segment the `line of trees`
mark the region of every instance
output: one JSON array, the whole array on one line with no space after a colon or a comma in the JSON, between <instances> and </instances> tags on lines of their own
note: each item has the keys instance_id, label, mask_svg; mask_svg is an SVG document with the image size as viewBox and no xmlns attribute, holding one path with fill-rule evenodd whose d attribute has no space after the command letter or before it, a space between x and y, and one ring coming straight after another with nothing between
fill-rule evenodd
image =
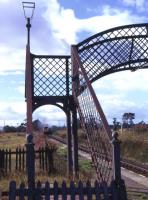
<instances>
[{"instance_id":1,"label":"line of trees","mask_svg":"<svg viewBox=\"0 0 148 200\"><path fill-rule=\"evenodd\" d=\"M135 118L135 113L124 113L122 116L122 122L119 122L118 123L117 118L113 118L113 123L114 127L118 128L122 126L124 128L128 128L133 126L134 125L134 121L133 121Z\"/></svg>"},{"instance_id":2,"label":"line of trees","mask_svg":"<svg viewBox=\"0 0 148 200\"><path fill-rule=\"evenodd\" d=\"M146 124L143 120L137 123L134 123L135 115L135 113L130 113L130 112L128 113L124 113L122 116L122 122L117 121L117 118L113 118L113 126L114 127L110 126L115 129L126 128L134 128L134 131L138 132L140 131L144 132L148 130L148 124Z\"/></svg>"},{"instance_id":3,"label":"line of trees","mask_svg":"<svg viewBox=\"0 0 148 200\"><path fill-rule=\"evenodd\" d=\"M33 124L33 131L41 131L42 129L42 132L45 127L47 132L47 128L48 130L48 131L51 135L51 131L53 133L60 129L63 129L63 127L59 127L54 125L50 127L46 124L46 125L41 122L41 121L37 119L38 120L34 120L32 124ZM20 125L16 126L9 125L5 125L3 128L3 132L9 133L10 132L26 132L26 120L24 120Z\"/></svg>"}]
</instances>

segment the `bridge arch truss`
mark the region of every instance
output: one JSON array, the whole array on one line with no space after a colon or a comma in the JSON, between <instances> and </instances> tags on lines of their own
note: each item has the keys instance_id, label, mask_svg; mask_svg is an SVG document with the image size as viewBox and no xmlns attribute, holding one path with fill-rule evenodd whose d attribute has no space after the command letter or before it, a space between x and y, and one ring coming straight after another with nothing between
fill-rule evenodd
<instances>
[{"instance_id":1,"label":"bridge arch truss","mask_svg":"<svg viewBox=\"0 0 148 200\"><path fill-rule=\"evenodd\" d=\"M79 57L85 69L89 79L92 82L102 77L115 72L127 70L135 71L141 69L148 68L148 24L146 23L144 24L137 24L117 27L104 31L93 36L76 45Z\"/></svg>"}]
</instances>

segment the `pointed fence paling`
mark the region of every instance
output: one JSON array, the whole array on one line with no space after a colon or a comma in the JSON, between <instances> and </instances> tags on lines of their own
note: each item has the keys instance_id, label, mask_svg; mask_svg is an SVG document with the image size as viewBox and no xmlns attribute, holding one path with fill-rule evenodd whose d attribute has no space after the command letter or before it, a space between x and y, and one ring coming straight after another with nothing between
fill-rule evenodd
<instances>
[{"instance_id":1,"label":"pointed fence paling","mask_svg":"<svg viewBox=\"0 0 148 200\"><path fill-rule=\"evenodd\" d=\"M80 60L76 46L72 46L72 53L73 87L73 94L75 101L77 105L81 123L85 133L87 135L88 149L89 147L91 153L92 161L94 165L98 179L101 183L103 181L110 182L111 180L113 175L112 166L112 157L113 147L111 143L111 131L104 114L97 98L89 80L87 74L83 65Z\"/></svg>"},{"instance_id":2,"label":"pointed fence paling","mask_svg":"<svg viewBox=\"0 0 148 200\"><path fill-rule=\"evenodd\" d=\"M103 199L106 200L113 199L117 200L118 199L116 194L115 187L115 183L113 182L108 186L106 182L102 182L100 185L98 181L97 182L96 180L94 184L91 184L90 180L85 183L81 181L80 180L77 184L73 181L71 181L68 185L64 180L61 185L56 181L55 180L53 184L50 184L50 182L45 182L43 185L39 180L36 185L34 190L32 191L27 187L26 187L24 183L21 183L19 187L16 186L16 181L11 181L9 187L9 200L13 200L17 198L18 196L20 200L24 200L26 196L29 199L37 199L39 200L44 199L48 199L61 200L59 199L68 200L68 199L75 200L85 200L83 199L92 200L94 199L99 200ZM7 192L3 192L3 196L7 196Z\"/></svg>"}]
</instances>

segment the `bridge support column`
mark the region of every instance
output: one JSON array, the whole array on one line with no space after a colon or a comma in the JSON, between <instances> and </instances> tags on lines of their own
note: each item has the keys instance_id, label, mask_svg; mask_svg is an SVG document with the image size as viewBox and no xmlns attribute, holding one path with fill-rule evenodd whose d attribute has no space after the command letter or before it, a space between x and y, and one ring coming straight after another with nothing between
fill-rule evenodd
<instances>
[{"instance_id":1,"label":"bridge support column","mask_svg":"<svg viewBox=\"0 0 148 200\"><path fill-rule=\"evenodd\" d=\"M67 110L67 143L68 147L67 145L68 150L67 157L68 158L67 169L68 173L67 171L69 177L72 177L73 175L73 168L72 153L72 142L71 127L71 115L69 107Z\"/></svg>"},{"instance_id":2,"label":"bridge support column","mask_svg":"<svg viewBox=\"0 0 148 200\"><path fill-rule=\"evenodd\" d=\"M32 191L34 190L35 186L35 154L33 140L32 142L33 137L32 135L28 135L27 137L26 152L26 167L28 179L28 188Z\"/></svg>"},{"instance_id":3,"label":"bridge support column","mask_svg":"<svg viewBox=\"0 0 148 200\"><path fill-rule=\"evenodd\" d=\"M75 177L79 178L78 177L79 173L78 160L78 138L77 123L77 112L75 107L74 106L72 113L72 125L73 141L73 159L74 167L73 165L74 169L74 173Z\"/></svg>"},{"instance_id":4,"label":"bridge support column","mask_svg":"<svg viewBox=\"0 0 148 200\"><path fill-rule=\"evenodd\" d=\"M120 160L121 162L120 155L120 143L121 143L119 139L118 138L118 133L116 132L114 132L112 143L113 145L113 167L114 181L112 182L114 190L113 195L114 193L114 198L112 199L119 200L117 199L123 200L127 200L127 196L125 184L121 177L121 164Z\"/></svg>"}]
</instances>

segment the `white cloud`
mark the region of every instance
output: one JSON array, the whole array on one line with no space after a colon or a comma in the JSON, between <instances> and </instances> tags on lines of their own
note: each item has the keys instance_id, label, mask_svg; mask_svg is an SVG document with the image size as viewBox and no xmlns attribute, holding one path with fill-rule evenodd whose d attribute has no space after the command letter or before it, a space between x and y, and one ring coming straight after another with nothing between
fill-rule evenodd
<instances>
[{"instance_id":1,"label":"white cloud","mask_svg":"<svg viewBox=\"0 0 148 200\"><path fill-rule=\"evenodd\" d=\"M107 119L110 122L108 123L112 123L112 119L115 117L120 121L122 121L122 115L126 112L131 112L135 113L135 122L138 122L143 120L147 122L148 122L148 101L144 101L139 103L138 105L134 98L129 100L126 96L126 94L122 95L118 94L97 94L97 97L99 101Z\"/></svg>"},{"instance_id":2,"label":"white cloud","mask_svg":"<svg viewBox=\"0 0 148 200\"><path fill-rule=\"evenodd\" d=\"M10 69L9 71L8 68L5 72L5 69L2 69L2 71L0 71L0 76L14 75L24 75L24 70L14 70L16 69L12 70Z\"/></svg>"},{"instance_id":3,"label":"white cloud","mask_svg":"<svg viewBox=\"0 0 148 200\"><path fill-rule=\"evenodd\" d=\"M0 105L0 121L9 121L9 123L14 121L14 120L18 122L24 121L23 120L27 117L25 116L26 114L26 103L24 102L19 102L21 101L15 102L2 102L1 100Z\"/></svg>"},{"instance_id":4,"label":"white cloud","mask_svg":"<svg viewBox=\"0 0 148 200\"><path fill-rule=\"evenodd\" d=\"M21 70L24 70L25 68L25 50L20 49L16 50L18 49L12 47L6 46L1 45L0 48L0 71L1 75L4 71L4 73L7 72L14 70L16 70L16 73Z\"/></svg>"},{"instance_id":5,"label":"white cloud","mask_svg":"<svg viewBox=\"0 0 148 200\"><path fill-rule=\"evenodd\" d=\"M126 10L121 12L121 10L119 9L115 9L109 6L104 6L102 10L102 14L99 16L97 16L85 19L80 19L76 17L74 11L71 9L65 9L61 7L57 0L50 0L47 5L48 7L46 12L44 16L47 21L48 22L53 34L58 40L62 40L68 44L71 45L69 44L77 43L78 39L77 34L80 32L87 31L85 32L90 32L90 34L94 34L106 29L113 27L119 26L119 25L135 23L139 22L145 19L141 16L132 15L129 11Z\"/></svg>"},{"instance_id":6,"label":"white cloud","mask_svg":"<svg viewBox=\"0 0 148 200\"><path fill-rule=\"evenodd\" d=\"M0 3L6 3L10 1L11 0L0 0Z\"/></svg>"},{"instance_id":7,"label":"white cloud","mask_svg":"<svg viewBox=\"0 0 148 200\"><path fill-rule=\"evenodd\" d=\"M26 104L27 103L18 101L16 102L2 102L1 100L0 105L0 126L5 124L8 125L16 125L19 123L23 122L23 121L26 117ZM45 105L47 106L42 106L35 110L33 114L33 120L38 119L45 123L52 125L55 124L60 125L58 124L62 125L66 123L66 116L64 112L60 109L57 107L50 105Z\"/></svg>"},{"instance_id":8,"label":"white cloud","mask_svg":"<svg viewBox=\"0 0 148 200\"><path fill-rule=\"evenodd\" d=\"M148 70L146 69L142 69L134 72L128 71L119 72L112 74L109 75L104 77L93 83L94 90L95 89L98 93L99 89L101 89L105 91L110 88L115 91L115 90L121 93L121 92L124 93L132 91L139 91L148 92L147 83L148 85L147 72Z\"/></svg>"},{"instance_id":9,"label":"white cloud","mask_svg":"<svg viewBox=\"0 0 148 200\"><path fill-rule=\"evenodd\" d=\"M145 15L147 13L148 1L146 0L122 0L123 3L127 6L135 7L133 8L137 10L137 12L145 12Z\"/></svg>"},{"instance_id":10,"label":"white cloud","mask_svg":"<svg viewBox=\"0 0 148 200\"><path fill-rule=\"evenodd\" d=\"M143 8L145 1L146 0L123 0L123 1L125 4L138 7Z\"/></svg>"},{"instance_id":11,"label":"white cloud","mask_svg":"<svg viewBox=\"0 0 148 200\"><path fill-rule=\"evenodd\" d=\"M19 93L24 95L25 93L25 85L21 85L16 88L16 89Z\"/></svg>"},{"instance_id":12,"label":"white cloud","mask_svg":"<svg viewBox=\"0 0 148 200\"><path fill-rule=\"evenodd\" d=\"M34 111L33 116L34 121L35 119L39 119L42 123L52 125L54 124L58 125L62 125L66 123L66 116L64 112L62 110L55 106L49 105L44 105L46 106L42 106L38 108L38 109Z\"/></svg>"},{"instance_id":13,"label":"white cloud","mask_svg":"<svg viewBox=\"0 0 148 200\"><path fill-rule=\"evenodd\" d=\"M94 83L93 82L93 87L95 91L103 109L107 117L110 122L113 117L116 117L121 120L121 117L123 113L128 112L132 112L136 114L136 121L147 120L148 120L148 101L146 97L148 93L148 87L147 89L148 82L147 75L146 71L148 70L144 69L143 70L139 70L133 73L134 72L123 72L112 74L102 78Z\"/></svg>"}]
</instances>

